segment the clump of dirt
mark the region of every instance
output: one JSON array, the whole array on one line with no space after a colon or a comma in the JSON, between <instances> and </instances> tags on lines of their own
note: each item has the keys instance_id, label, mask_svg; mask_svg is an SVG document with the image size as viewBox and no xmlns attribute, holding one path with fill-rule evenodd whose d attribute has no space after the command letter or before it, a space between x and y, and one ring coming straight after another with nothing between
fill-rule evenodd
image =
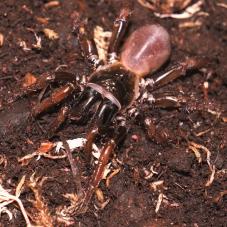
<instances>
[{"instance_id":1,"label":"clump of dirt","mask_svg":"<svg viewBox=\"0 0 227 227\"><path fill-rule=\"evenodd\" d=\"M46 226L155 226L226 226L227 220L226 216L227 136L227 79L226 74L227 44L227 5L220 1L177 1L177 11L174 7L163 10L173 1L166 1L164 6L158 0L158 7L147 7L150 1L127 1L133 10L126 36L143 24L160 23L170 32L172 41L172 55L167 64L155 74L160 74L186 56L206 56L209 60L207 64L201 71L193 71L154 92L161 94L171 91L178 95L183 94L189 98L184 107L168 109L155 108L145 103L138 106L138 116L128 118L127 125L129 131L126 138L115 151L111 161L111 178L101 181L99 188L88 207L87 213L76 216L72 214L67 216L61 212L77 202L76 189L68 159L51 159L47 156L33 157L28 164L22 165L19 159L36 151L42 142L46 141L45 133L57 113L58 107L36 119L30 117L30 109L37 101L39 93L35 93L8 105L5 104L11 101L19 90L19 86L27 72L37 77L46 72L53 72L59 67L81 78L90 74L92 70L83 58L77 39L72 34L73 20L81 15L87 19L90 32L98 25L105 31L111 31L114 19L122 7L122 1L91 1L87 0L75 1L46 1L42 0L30 1L2 0L0 6L0 109L0 184L12 194L17 193L16 188L22 177L27 176L19 196L31 221ZM25 226L26 222L16 203L12 203L2 208L4 200L0 190L0 226ZM60 131L65 138L73 139L86 132L89 126L80 125L67 121ZM200 9L193 15L179 19L172 15L185 13L187 8L199 2ZM83 187L92 171L90 163L82 163L82 185ZM145 119L151 119L152 128L147 127ZM58 85L51 85L48 90L53 91ZM163 13L169 13L168 17L162 18ZM180 7L179 2L184 2L184 7ZM53 141L60 140L56 137Z\"/></svg>"}]
</instances>

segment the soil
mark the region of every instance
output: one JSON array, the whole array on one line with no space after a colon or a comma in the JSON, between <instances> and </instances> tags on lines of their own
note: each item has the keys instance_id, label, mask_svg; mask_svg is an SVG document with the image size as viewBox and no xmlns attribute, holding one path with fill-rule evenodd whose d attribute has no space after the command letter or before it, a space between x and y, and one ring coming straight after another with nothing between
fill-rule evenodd
<instances>
[{"instance_id":1,"label":"soil","mask_svg":"<svg viewBox=\"0 0 227 227\"><path fill-rule=\"evenodd\" d=\"M227 63L227 8L215 1L205 1L199 14L187 19L160 18L155 16L151 10L134 1L129 1L134 9L127 32L126 37L139 26L150 23L160 23L169 31L172 41L172 55L167 64L155 74L160 74L186 56L206 56L209 60L202 70L191 72L154 92L161 94L168 91L187 96L188 100L184 107L167 109L156 108L146 103L138 105L139 114L135 117L127 117L128 134L123 142L119 145L111 159L112 169L121 169L118 173L110 179L110 186L106 187L106 180L102 181L99 186L104 195L104 201L93 196L86 213L78 215L71 215L71 226L180 226L227 226L227 128L226 124L227 110ZM99 25L106 31L111 31L113 22L122 7L122 1L118 0L93 1L85 0L77 1L73 0L61 1L58 6L48 6L45 0L30 1L26 0L1 0L0 5L0 32L5 37L0 50L0 103L1 107L0 118L0 153L1 157L0 172L0 180L2 187L14 195L17 186L23 176L26 178L20 198L32 222L41 224L41 226L51 226L40 221L40 209L50 216L54 226L66 226L66 221L60 220L58 211L70 205L69 199L64 195L75 193L76 190L68 158L54 160L43 157L33 157L27 165L22 165L18 159L37 150L42 142L47 140L45 134L59 107L34 120L29 117L31 107L37 99L39 93L27 96L7 105L18 91L22 80L28 72L38 77L44 72L52 72L61 65L65 71L71 72L80 77L91 74L92 70L83 58L78 42L72 34L72 21L79 15L87 16L90 30ZM6 212L0 210L0 226L26 226L25 221L19 208L15 202L6 207L13 215L11 221ZM80 125L67 121L60 131L65 138L72 139L87 131L88 125ZM37 177L47 177L39 189L41 199L45 205L38 208L30 200L37 200L28 184L33 173ZM81 157L83 175L82 184L85 188L87 178L92 172L91 164ZM51 40L43 32L44 28L53 29L60 38ZM144 126L144 118L149 118L153 123L153 131ZM41 49L33 46L36 42L35 34L41 38ZM204 82L209 84L207 97L204 88ZM211 176L211 170L215 171L213 180L207 183ZM158 210L157 204L158 198L162 200ZM207 163L207 154L210 150L211 156ZM194 154L199 151L201 160ZM103 138L96 141L100 145ZM154 187L154 182L159 182L158 186ZM109 200L106 206L102 203ZM53 141L60 140L56 136ZM53 85L50 90L58 86Z\"/></svg>"}]
</instances>

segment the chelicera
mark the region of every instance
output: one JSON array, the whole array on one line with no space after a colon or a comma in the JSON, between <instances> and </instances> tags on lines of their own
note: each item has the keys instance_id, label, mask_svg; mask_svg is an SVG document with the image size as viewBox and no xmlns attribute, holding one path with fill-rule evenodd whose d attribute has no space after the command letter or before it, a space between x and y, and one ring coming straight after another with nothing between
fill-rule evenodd
<instances>
[{"instance_id":1,"label":"chelicera","mask_svg":"<svg viewBox=\"0 0 227 227\"><path fill-rule=\"evenodd\" d=\"M80 200L77 213L85 212L88 204L94 192L102 179L103 172L105 167L108 162L112 152L127 132L124 122L115 121L116 115L122 113L127 114L127 110L135 101L138 96L140 80L156 71L169 59L171 52L171 46L170 37L167 31L159 24L148 24L141 27L134 31L124 42L123 47L118 56L119 47L125 32L128 20L131 11L125 8L121 10L119 17L115 20L108 50L107 62L104 64L99 58L94 41L87 34L85 26L81 25L74 30L78 37L84 57L92 66L94 71L88 78L87 82L81 91L80 86L75 78L72 74L63 72L57 72L53 75L47 74L40 76L36 83L30 87L24 92L27 94L31 91L36 91L45 88L47 84L52 82L65 81L65 84L48 97L32 108L32 116L36 118L41 114L61 102L62 106L55 120L50 128L50 136L55 133L67 118L69 118L77 122L87 123L91 109L95 113L93 114L91 127L86 136L87 141L84 148L85 152L90 155L93 143L98 134L105 133L111 124L115 124L115 133L102 148L100 158L90 179L89 183ZM196 58L188 58L175 66L160 76L155 77L151 79L151 85L154 90L172 81L180 76L185 74L186 71L201 67L204 59ZM175 107L179 106L180 100L170 95L153 97L153 105L164 107L174 106ZM78 97L75 102L75 95Z\"/></svg>"}]
</instances>

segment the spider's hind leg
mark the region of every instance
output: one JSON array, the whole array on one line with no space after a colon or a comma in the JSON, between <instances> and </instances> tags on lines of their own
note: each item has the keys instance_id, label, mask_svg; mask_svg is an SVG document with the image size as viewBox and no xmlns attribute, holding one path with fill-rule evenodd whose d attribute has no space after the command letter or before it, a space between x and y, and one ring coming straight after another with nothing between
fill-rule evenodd
<instances>
[{"instance_id":1,"label":"spider's hind leg","mask_svg":"<svg viewBox=\"0 0 227 227\"><path fill-rule=\"evenodd\" d=\"M183 106L187 101L186 97L185 97L181 95L176 95L169 92L167 94L167 92L163 94L154 94L152 98L154 100L151 100L153 105L156 107L161 108L179 108Z\"/></svg>"},{"instance_id":2,"label":"spider's hind leg","mask_svg":"<svg viewBox=\"0 0 227 227\"><path fill-rule=\"evenodd\" d=\"M183 61L172 67L172 69L171 69L165 73L153 79L153 90L154 90L167 84L180 77L185 75L187 71L194 70L198 70L203 67L208 63L208 59L204 57L190 57L192 58L187 58Z\"/></svg>"}]
</instances>

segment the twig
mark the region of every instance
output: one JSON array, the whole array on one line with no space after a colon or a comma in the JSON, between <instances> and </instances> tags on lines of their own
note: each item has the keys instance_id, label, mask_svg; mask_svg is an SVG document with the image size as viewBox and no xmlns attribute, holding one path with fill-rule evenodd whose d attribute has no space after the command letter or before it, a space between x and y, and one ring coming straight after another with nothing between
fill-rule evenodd
<instances>
[{"instance_id":1,"label":"twig","mask_svg":"<svg viewBox=\"0 0 227 227\"><path fill-rule=\"evenodd\" d=\"M80 170L79 161L76 162L73 158L72 153L71 153L69 145L66 140L61 134L60 137L62 141L65 148L65 151L67 156L69 160L73 175L74 179L76 185L77 195L80 197L83 193L81 182L81 175Z\"/></svg>"},{"instance_id":2,"label":"twig","mask_svg":"<svg viewBox=\"0 0 227 227\"><path fill-rule=\"evenodd\" d=\"M205 185L207 187L209 187L212 183L214 179L215 173L216 168L215 165L211 164L210 157L211 159L211 152L204 146L191 141L190 143L189 141L189 149L191 149L195 154L195 155L197 158L199 162L199 164L202 160L200 153L198 150L199 149L200 149L206 152L206 156L207 156L206 160L208 165L211 172L211 174L208 180Z\"/></svg>"},{"instance_id":3,"label":"twig","mask_svg":"<svg viewBox=\"0 0 227 227\"><path fill-rule=\"evenodd\" d=\"M217 3L217 6L223 7L223 8L227 9L227 4L223 3Z\"/></svg>"},{"instance_id":4,"label":"twig","mask_svg":"<svg viewBox=\"0 0 227 227\"><path fill-rule=\"evenodd\" d=\"M13 76L6 76L4 77L0 77L0 81L1 80L11 79L15 77Z\"/></svg>"},{"instance_id":5,"label":"twig","mask_svg":"<svg viewBox=\"0 0 227 227\"><path fill-rule=\"evenodd\" d=\"M158 199L155 210L155 213L158 213L159 210L163 199L163 193L160 193L158 197Z\"/></svg>"}]
</instances>

